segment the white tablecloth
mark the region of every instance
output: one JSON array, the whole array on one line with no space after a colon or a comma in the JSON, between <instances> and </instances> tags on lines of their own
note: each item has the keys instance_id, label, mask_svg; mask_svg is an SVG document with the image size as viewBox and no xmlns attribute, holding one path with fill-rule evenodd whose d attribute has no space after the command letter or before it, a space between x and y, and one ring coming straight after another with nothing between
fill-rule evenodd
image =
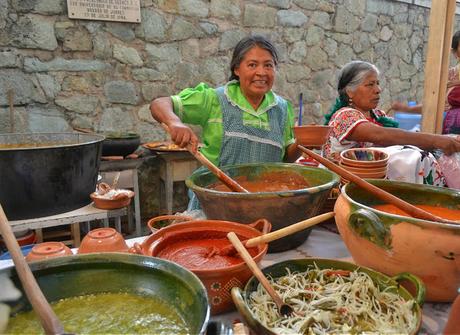
<instances>
[{"instance_id":1,"label":"white tablecloth","mask_svg":"<svg viewBox=\"0 0 460 335\"><path fill-rule=\"evenodd\" d=\"M261 263L263 268L275 263L286 260L309 257L334 258L344 260L351 260L350 255L339 235L320 227L313 229L307 240L302 245L295 249L279 253L270 253L265 256ZM419 334L441 334L448 317L451 303L425 303L423 307L423 321L422 328ZM241 320L240 316L236 311L212 317L212 320L224 322L230 326L234 320ZM127 240L128 245L132 245L135 241L142 242L146 237L139 237L133 239ZM0 269L4 267L12 265L12 261L0 261Z\"/></svg>"}]
</instances>

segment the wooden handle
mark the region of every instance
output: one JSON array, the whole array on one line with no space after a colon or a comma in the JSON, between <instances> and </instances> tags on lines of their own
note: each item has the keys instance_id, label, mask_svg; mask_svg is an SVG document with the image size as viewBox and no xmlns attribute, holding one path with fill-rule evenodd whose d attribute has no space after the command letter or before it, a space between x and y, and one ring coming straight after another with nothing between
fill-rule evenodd
<instances>
[{"instance_id":1,"label":"wooden handle","mask_svg":"<svg viewBox=\"0 0 460 335\"><path fill-rule=\"evenodd\" d=\"M332 212L328 212L299 222L280 229L273 232L252 238L246 241L245 246L248 247L253 247L263 243L267 243L272 241L300 231L313 226L334 217L336 213Z\"/></svg>"},{"instance_id":2,"label":"wooden handle","mask_svg":"<svg viewBox=\"0 0 460 335\"><path fill-rule=\"evenodd\" d=\"M360 187L368 191L384 201L394 205L408 214L415 218L432 221L454 224L459 224L455 222L443 219L417 207L373 185L356 175L348 171L316 153L298 144L299 149L325 166L342 177L357 184Z\"/></svg>"},{"instance_id":3,"label":"wooden handle","mask_svg":"<svg viewBox=\"0 0 460 335\"><path fill-rule=\"evenodd\" d=\"M203 155L198 151L193 150L192 146L189 142L186 147L189 152L201 163L205 166L221 181L233 191L237 192L246 193L250 193L234 180L227 175ZM162 127L169 133L169 127L165 124L161 123Z\"/></svg>"},{"instance_id":4,"label":"wooden handle","mask_svg":"<svg viewBox=\"0 0 460 335\"><path fill-rule=\"evenodd\" d=\"M0 206L0 232L13 260L17 272L26 294L35 312L39 318L43 328L47 334L64 334L64 328L44 296L23 256L18 243L14 235L1 205Z\"/></svg>"},{"instance_id":5,"label":"wooden handle","mask_svg":"<svg viewBox=\"0 0 460 335\"><path fill-rule=\"evenodd\" d=\"M255 262L252 257L240 241L234 232L228 232L227 237L235 248L250 270L263 286L267 292L273 299L277 306L280 306L284 304L281 298L273 288L268 280L264 275Z\"/></svg>"}]
</instances>

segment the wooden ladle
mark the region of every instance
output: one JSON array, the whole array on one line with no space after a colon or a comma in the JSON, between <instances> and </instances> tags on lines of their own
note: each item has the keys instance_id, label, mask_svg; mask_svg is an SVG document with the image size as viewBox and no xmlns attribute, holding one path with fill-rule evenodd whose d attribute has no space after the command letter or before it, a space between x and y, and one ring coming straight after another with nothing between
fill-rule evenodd
<instances>
[{"instance_id":1,"label":"wooden ladle","mask_svg":"<svg viewBox=\"0 0 460 335\"><path fill-rule=\"evenodd\" d=\"M237 192L246 193L250 192L247 190L238 183L236 181L226 174L203 155L197 150L193 150L192 145L189 143L186 147L189 152L201 163L205 166L221 181L233 191ZM162 127L169 133L169 127L165 124L161 123Z\"/></svg>"},{"instance_id":2,"label":"wooden ladle","mask_svg":"<svg viewBox=\"0 0 460 335\"><path fill-rule=\"evenodd\" d=\"M453 221L441 218L415 206L403 200L384 190L379 188L356 175L348 171L318 154L298 144L299 149L314 159L342 177L357 184L360 187L371 193L382 200L399 208L411 216L415 218L432 221L453 224L458 224L458 222Z\"/></svg>"},{"instance_id":3,"label":"wooden ladle","mask_svg":"<svg viewBox=\"0 0 460 335\"><path fill-rule=\"evenodd\" d=\"M295 313L297 314L291 306L285 303L271 285L270 283L263 273L259 268L255 262L252 257L243 245L237 236L234 232L228 232L227 237L238 252L240 256L244 261L253 274L259 281L273 300L277 306L279 313L283 316L289 316Z\"/></svg>"},{"instance_id":4,"label":"wooden ladle","mask_svg":"<svg viewBox=\"0 0 460 335\"><path fill-rule=\"evenodd\" d=\"M0 232L13 260L17 272L28 299L39 319L46 334L64 334L64 330L63 326L47 301L36 281L20 249L20 247L14 235L1 205L0 206Z\"/></svg>"},{"instance_id":5,"label":"wooden ladle","mask_svg":"<svg viewBox=\"0 0 460 335\"><path fill-rule=\"evenodd\" d=\"M328 212L290 225L272 232L255 237L242 242L241 242L246 248L251 247L257 246L257 245L270 242L289 235L308 228L334 217L336 213L332 212ZM226 256L233 255L236 251L232 243L231 245L226 246L221 249L217 249L212 252L208 257L212 257L214 255Z\"/></svg>"}]
</instances>

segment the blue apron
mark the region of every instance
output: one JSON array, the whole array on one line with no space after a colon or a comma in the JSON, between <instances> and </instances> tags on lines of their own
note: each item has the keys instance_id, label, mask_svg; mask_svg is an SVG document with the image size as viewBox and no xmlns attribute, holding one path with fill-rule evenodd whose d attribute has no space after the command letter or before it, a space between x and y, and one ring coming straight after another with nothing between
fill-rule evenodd
<instances>
[{"instance_id":1,"label":"blue apron","mask_svg":"<svg viewBox=\"0 0 460 335\"><path fill-rule=\"evenodd\" d=\"M267 111L269 122L269 129L265 129L243 124L243 111L237 106L232 104L227 98L224 91L225 87L218 87L216 91L222 110L223 120L223 137L218 166L262 162L281 162L284 142L284 131L287 120L287 102L282 98L275 95L277 104L272 107ZM199 202L195 194L189 190L190 201L188 206L187 211L201 209ZM207 170L204 166L195 171Z\"/></svg>"}]
</instances>

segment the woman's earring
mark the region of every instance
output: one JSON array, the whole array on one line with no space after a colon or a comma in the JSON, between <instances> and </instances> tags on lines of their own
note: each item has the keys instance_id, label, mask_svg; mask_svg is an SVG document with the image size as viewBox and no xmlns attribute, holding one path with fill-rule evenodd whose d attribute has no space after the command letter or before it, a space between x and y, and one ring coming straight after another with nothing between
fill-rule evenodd
<instances>
[{"instance_id":1,"label":"woman's earring","mask_svg":"<svg viewBox=\"0 0 460 335\"><path fill-rule=\"evenodd\" d=\"M353 101L351 97L349 97L348 102L349 106L354 107Z\"/></svg>"}]
</instances>

